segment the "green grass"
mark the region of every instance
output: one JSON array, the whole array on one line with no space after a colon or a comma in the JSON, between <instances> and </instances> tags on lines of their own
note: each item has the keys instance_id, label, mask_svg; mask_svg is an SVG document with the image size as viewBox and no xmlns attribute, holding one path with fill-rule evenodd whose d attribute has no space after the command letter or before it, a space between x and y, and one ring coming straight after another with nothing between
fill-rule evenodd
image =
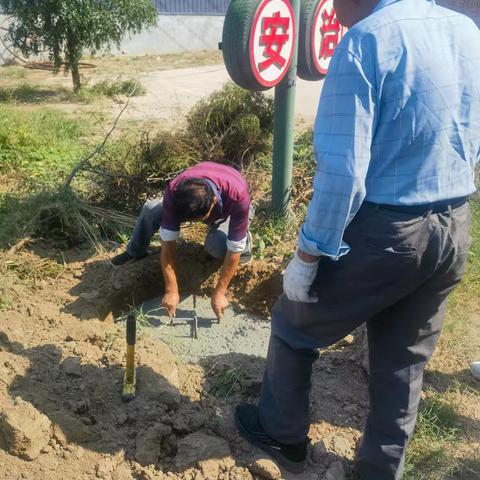
<instances>
[{"instance_id":1,"label":"green grass","mask_svg":"<svg viewBox=\"0 0 480 480\"><path fill-rule=\"evenodd\" d=\"M56 279L64 272L65 266L53 260L46 258L40 258L33 261L26 261L12 258L5 261L5 267L7 271L13 272L16 274L16 278L28 285L34 285L45 278Z\"/></svg>"},{"instance_id":2,"label":"green grass","mask_svg":"<svg viewBox=\"0 0 480 480\"><path fill-rule=\"evenodd\" d=\"M19 173L31 180L41 183L46 186L56 183L63 177L80 158L84 149L84 139L88 131L86 123L80 120L69 119L62 113L49 109L33 110L26 108L0 106L0 175L14 171Z\"/></svg>"},{"instance_id":3,"label":"green grass","mask_svg":"<svg viewBox=\"0 0 480 480\"><path fill-rule=\"evenodd\" d=\"M478 302L480 294L480 199L478 194L475 199L471 202L473 223L472 228L472 245L469 253L467 267L465 275L459 287L454 291L449 300L449 310L448 315L440 345L441 351L449 351L456 352L456 356L460 354L466 359L476 350L480 349L480 342L478 337L470 335L471 325L471 316L473 311L478 311Z\"/></svg>"},{"instance_id":4,"label":"green grass","mask_svg":"<svg viewBox=\"0 0 480 480\"><path fill-rule=\"evenodd\" d=\"M9 81L9 85L0 85L0 103L21 105L34 104L73 103L89 104L103 97L112 98L120 96L138 96L146 94L146 90L140 82L134 79L120 79L111 80L104 80L94 84L92 86L84 85L80 91L76 93L70 88L58 85L48 86L44 86L28 82L21 83Z\"/></svg>"},{"instance_id":5,"label":"green grass","mask_svg":"<svg viewBox=\"0 0 480 480\"><path fill-rule=\"evenodd\" d=\"M54 242L59 248L67 248L85 241L88 241L97 248L101 249L101 239L107 237L116 230L111 225L116 223L105 219L102 214L94 211L71 192L57 189L51 189L32 194L25 193L0 196L0 223L2 227L0 231L0 248L8 248L24 238L40 238Z\"/></svg>"},{"instance_id":6,"label":"green grass","mask_svg":"<svg viewBox=\"0 0 480 480\"><path fill-rule=\"evenodd\" d=\"M28 72L24 67L18 66L2 66L4 67L0 67L0 77L4 79L19 80L26 78Z\"/></svg>"},{"instance_id":7,"label":"green grass","mask_svg":"<svg viewBox=\"0 0 480 480\"><path fill-rule=\"evenodd\" d=\"M468 387L460 375L478 352L480 340L477 335L472 334L472 314L478 311L478 304L480 288L480 200L477 196L472 202L473 221L472 236L473 241L468 260L467 270L461 285L455 290L450 299L448 315L437 353L430 364L434 371L442 371L444 358L458 365L458 374L453 374L447 390L442 394L427 390L427 399L422 402L414 436L407 452L405 480L448 480L473 479L472 468L478 468L478 460L466 458L461 454L456 454L462 449L469 451L470 438L457 425L458 395L450 395L453 389L461 387L478 399L479 391ZM466 401L474 400L465 400L466 396L459 395Z\"/></svg>"},{"instance_id":8,"label":"green grass","mask_svg":"<svg viewBox=\"0 0 480 480\"><path fill-rule=\"evenodd\" d=\"M133 79L128 79L124 80L121 79L117 80L104 80L95 84L95 85L86 89L94 95L113 97L121 95L136 96L146 95L146 90L140 82Z\"/></svg>"},{"instance_id":9,"label":"green grass","mask_svg":"<svg viewBox=\"0 0 480 480\"><path fill-rule=\"evenodd\" d=\"M0 311L4 311L9 309L12 305L13 304L12 300L8 294L2 289L0 287Z\"/></svg>"},{"instance_id":10,"label":"green grass","mask_svg":"<svg viewBox=\"0 0 480 480\"><path fill-rule=\"evenodd\" d=\"M66 88L58 86L52 87L43 87L29 83L21 83L23 84L12 86L0 86L0 103L30 104L59 103L68 101L72 94L72 92Z\"/></svg>"},{"instance_id":11,"label":"green grass","mask_svg":"<svg viewBox=\"0 0 480 480\"><path fill-rule=\"evenodd\" d=\"M252 223L251 230L254 236L254 253L256 257L262 259L269 256L273 253L277 255L285 255L291 253L291 242L297 237L299 222L296 217L291 217L283 218L272 216L272 211L266 210L257 214Z\"/></svg>"},{"instance_id":12,"label":"green grass","mask_svg":"<svg viewBox=\"0 0 480 480\"><path fill-rule=\"evenodd\" d=\"M434 480L447 479L460 468L460 464L453 454L456 442L461 438L461 432L456 425L456 415L452 406L442 401L441 395L429 392L427 399L421 404L414 436L407 453L407 462L405 472L405 480Z\"/></svg>"},{"instance_id":13,"label":"green grass","mask_svg":"<svg viewBox=\"0 0 480 480\"><path fill-rule=\"evenodd\" d=\"M238 384L240 386L241 379L245 376L245 371L238 367L225 365L221 366L214 365L207 374L209 381L208 393L213 396L225 399L227 399Z\"/></svg>"}]
</instances>

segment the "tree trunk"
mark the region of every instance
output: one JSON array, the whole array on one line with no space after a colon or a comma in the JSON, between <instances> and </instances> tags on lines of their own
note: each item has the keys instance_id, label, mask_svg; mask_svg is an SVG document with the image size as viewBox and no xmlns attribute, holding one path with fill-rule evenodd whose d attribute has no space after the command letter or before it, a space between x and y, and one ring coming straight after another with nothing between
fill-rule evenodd
<instances>
[{"instance_id":1,"label":"tree trunk","mask_svg":"<svg viewBox=\"0 0 480 480\"><path fill-rule=\"evenodd\" d=\"M74 87L74 91L75 93L79 91L81 87L81 81L78 63L76 62L72 62L71 67L71 71L73 82Z\"/></svg>"}]
</instances>

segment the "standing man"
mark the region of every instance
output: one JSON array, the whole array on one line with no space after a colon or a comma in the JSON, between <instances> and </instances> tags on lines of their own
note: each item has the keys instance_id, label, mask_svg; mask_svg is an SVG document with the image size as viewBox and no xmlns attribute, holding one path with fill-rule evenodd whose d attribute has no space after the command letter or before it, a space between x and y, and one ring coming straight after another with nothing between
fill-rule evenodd
<instances>
[{"instance_id":1,"label":"standing man","mask_svg":"<svg viewBox=\"0 0 480 480\"><path fill-rule=\"evenodd\" d=\"M226 296L229 285L240 263L247 263L252 260L251 237L248 231L251 206L247 182L239 172L233 168L222 164L211 162L202 162L186 170L168 184L163 201L158 199L147 201L141 213L130 241L125 252L114 257L110 263L117 268L147 256L150 240L159 229L162 242L161 255L161 262L165 285L165 294L161 303L173 317L180 300L175 266L176 242L180 236L180 224L187 221L207 223L210 227L205 243L205 249L212 257L223 260L219 280L211 299L212 307L217 317L221 318L229 303Z\"/></svg>"},{"instance_id":2,"label":"standing man","mask_svg":"<svg viewBox=\"0 0 480 480\"><path fill-rule=\"evenodd\" d=\"M317 349L332 345L363 323L367 323L370 361L370 411L357 458L359 475L366 480L401 479L407 445L414 429L422 387L424 369L433 352L442 328L448 296L462 278L471 241L469 195L474 192L474 169L480 153L480 32L470 18L437 6L433 0L335 0L339 22L350 28L335 52L322 93L314 134L317 167L313 198L299 236L298 249L284 274L284 293L274 307L270 345L259 407L242 403L236 410L236 422L243 435L253 444L263 449L288 469L297 473L305 467L309 426L309 399L312 365L318 356Z\"/></svg>"}]
</instances>

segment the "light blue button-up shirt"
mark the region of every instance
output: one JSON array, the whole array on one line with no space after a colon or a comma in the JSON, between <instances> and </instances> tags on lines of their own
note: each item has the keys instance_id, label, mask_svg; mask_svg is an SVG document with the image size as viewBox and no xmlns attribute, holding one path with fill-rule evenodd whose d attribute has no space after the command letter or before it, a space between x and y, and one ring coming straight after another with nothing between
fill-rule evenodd
<instances>
[{"instance_id":1,"label":"light blue button-up shirt","mask_svg":"<svg viewBox=\"0 0 480 480\"><path fill-rule=\"evenodd\" d=\"M418 205L465 196L474 192L474 169L480 155L480 31L470 18L438 6L431 0L382 0L371 15L351 28L337 47L323 88L314 131L314 141L317 166L314 182L314 194L299 236L299 248L312 255L326 255L336 258L349 252L349 247L342 240L345 229L364 201L394 205Z\"/></svg>"}]
</instances>

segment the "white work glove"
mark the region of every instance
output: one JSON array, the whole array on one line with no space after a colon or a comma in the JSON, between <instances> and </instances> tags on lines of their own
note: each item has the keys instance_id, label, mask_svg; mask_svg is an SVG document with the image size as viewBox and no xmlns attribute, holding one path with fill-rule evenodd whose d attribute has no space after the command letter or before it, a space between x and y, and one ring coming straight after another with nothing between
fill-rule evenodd
<instances>
[{"instance_id":1,"label":"white work glove","mask_svg":"<svg viewBox=\"0 0 480 480\"><path fill-rule=\"evenodd\" d=\"M283 280L283 284L284 292L290 301L308 303L317 303L319 298L309 295L309 292L317 273L319 260L311 263L303 261L298 255L296 251L294 256L288 265L284 273Z\"/></svg>"}]
</instances>

